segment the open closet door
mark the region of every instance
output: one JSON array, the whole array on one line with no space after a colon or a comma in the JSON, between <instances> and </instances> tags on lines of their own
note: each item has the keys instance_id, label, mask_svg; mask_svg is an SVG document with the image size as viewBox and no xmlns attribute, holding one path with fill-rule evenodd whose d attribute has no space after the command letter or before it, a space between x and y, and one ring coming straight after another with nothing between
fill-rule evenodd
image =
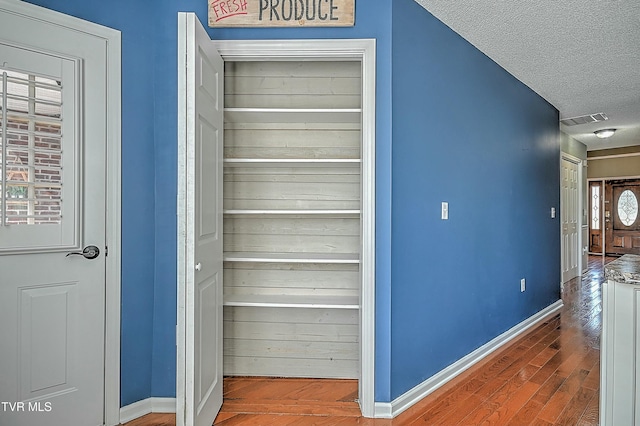
<instances>
[{"instance_id":1,"label":"open closet door","mask_svg":"<svg viewBox=\"0 0 640 426\"><path fill-rule=\"evenodd\" d=\"M223 127L223 62L197 17L191 13L180 13L178 20L178 255L177 403L177 425L211 426L222 404L222 169Z\"/></svg>"}]
</instances>

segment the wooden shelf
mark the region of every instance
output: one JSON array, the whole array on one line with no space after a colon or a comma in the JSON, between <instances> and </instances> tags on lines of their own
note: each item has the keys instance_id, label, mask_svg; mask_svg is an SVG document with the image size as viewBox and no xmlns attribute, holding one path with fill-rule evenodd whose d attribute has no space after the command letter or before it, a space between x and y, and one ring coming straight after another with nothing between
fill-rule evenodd
<instances>
[{"instance_id":1,"label":"wooden shelf","mask_svg":"<svg viewBox=\"0 0 640 426\"><path fill-rule=\"evenodd\" d=\"M229 262L242 262L265 263L313 263L336 264L356 264L360 263L359 255L351 253L280 253L258 252L226 252L223 256L223 260Z\"/></svg>"},{"instance_id":2,"label":"wooden shelf","mask_svg":"<svg viewBox=\"0 0 640 426\"><path fill-rule=\"evenodd\" d=\"M358 296L320 296L298 295L225 295L223 305L237 307L265 307L288 308L304 308L327 309L359 309Z\"/></svg>"},{"instance_id":3,"label":"wooden shelf","mask_svg":"<svg viewBox=\"0 0 640 426\"><path fill-rule=\"evenodd\" d=\"M225 122L251 123L360 123L361 119L361 109L306 109L284 108L225 108L224 113L224 118Z\"/></svg>"},{"instance_id":4,"label":"wooden shelf","mask_svg":"<svg viewBox=\"0 0 640 426\"><path fill-rule=\"evenodd\" d=\"M355 167L360 165L361 161L360 159L273 159L251 158L228 158L224 160L224 165L228 167L314 167Z\"/></svg>"},{"instance_id":5,"label":"wooden shelf","mask_svg":"<svg viewBox=\"0 0 640 426\"><path fill-rule=\"evenodd\" d=\"M341 210L337 209L317 210L283 210L271 209L257 210L245 209L229 209L222 212L228 215L245 215L252 216L250 215L258 216L258 215L267 217L270 216L310 216L333 217L358 217L360 214L360 210Z\"/></svg>"}]
</instances>

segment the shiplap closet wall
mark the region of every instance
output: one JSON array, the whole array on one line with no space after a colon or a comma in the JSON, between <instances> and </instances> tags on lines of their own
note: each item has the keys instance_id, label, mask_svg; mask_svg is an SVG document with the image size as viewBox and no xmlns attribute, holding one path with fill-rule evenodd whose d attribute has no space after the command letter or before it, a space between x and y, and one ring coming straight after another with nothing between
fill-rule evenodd
<instances>
[{"instance_id":1,"label":"shiplap closet wall","mask_svg":"<svg viewBox=\"0 0 640 426\"><path fill-rule=\"evenodd\" d=\"M225 60L224 211L224 375L359 378L360 362L359 354L362 226L361 221L362 65L360 60L314 61L305 60L239 61Z\"/></svg>"}]
</instances>

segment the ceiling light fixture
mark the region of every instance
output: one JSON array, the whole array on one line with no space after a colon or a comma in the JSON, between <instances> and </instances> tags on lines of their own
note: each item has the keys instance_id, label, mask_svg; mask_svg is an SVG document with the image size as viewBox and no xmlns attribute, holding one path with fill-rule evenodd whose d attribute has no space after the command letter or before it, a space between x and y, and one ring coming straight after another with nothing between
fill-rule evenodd
<instances>
[{"instance_id":1,"label":"ceiling light fixture","mask_svg":"<svg viewBox=\"0 0 640 426\"><path fill-rule=\"evenodd\" d=\"M616 129L604 129L596 131L594 133L597 137L602 139L611 137L616 131Z\"/></svg>"}]
</instances>

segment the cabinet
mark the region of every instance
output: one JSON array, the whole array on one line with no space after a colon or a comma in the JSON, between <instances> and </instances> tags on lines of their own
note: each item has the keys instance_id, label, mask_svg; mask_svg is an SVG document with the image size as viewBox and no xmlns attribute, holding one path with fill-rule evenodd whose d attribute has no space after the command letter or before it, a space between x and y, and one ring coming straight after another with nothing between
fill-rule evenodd
<instances>
[{"instance_id":1,"label":"cabinet","mask_svg":"<svg viewBox=\"0 0 640 426\"><path fill-rule=\"evenodd\" d=\"M359 378L359 320L361 273L360 267L362 240L361 209L362 193L361 170L361 105L362 99L361 62L353 60L327 61L290 60L258 61L226 61L225 66L224 123L224 243L224 375L243 375Z\"/></svg>"},{"instance_id":2,"label":"cabinet","mask_svg":"<svg viewBox=\"0 0 640 426\"><path fill-rule=\"evenodd\" d=\"M638 309L640 302L640 255L625 255L604 267L607 280L603 285L603 324L601 346L600 425L640 425L640 414L637 409L640 405L640 347L640 313Z\"/></svg>"}]
</instances>

